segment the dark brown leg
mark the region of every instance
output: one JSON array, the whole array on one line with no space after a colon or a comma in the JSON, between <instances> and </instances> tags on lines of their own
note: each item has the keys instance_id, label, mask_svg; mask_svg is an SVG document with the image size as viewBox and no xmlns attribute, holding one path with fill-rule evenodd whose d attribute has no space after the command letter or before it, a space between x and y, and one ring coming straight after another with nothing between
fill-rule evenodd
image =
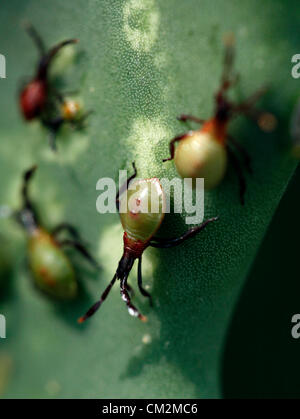
<instances>
[{"instance_id":1,"label":"dark brown leg","mask_svg":"<svg viewBox=\"0 0 300 419\"><path fill-rule=\"evenodd\" d=\"M116 273L113 278L101 296L100 300L95 303L86 313L86 314L79 318L77 322L82 323L88 318L95 314L95 313L100 307L107 297L117 278L117 277Z\"/></svg>"},{"instance_id":2,"label":"dark brown leg","mask_svg":"<svg viewBox=\"0 0 300 419\"><path fill-rule=\"evenodd\" d=\"M163 159L163 163L164 162L175 159L174 158L175 152L175 143L182 140L184 138L185 138L187 134L182 134L172 139L169 144L170 156L169 158Z\"/></svg>"},{"instance_id":3,"label":"dark brown leg","mask_svg":"<svg viewBox=\"0 0 300 419\"><path fill-rule=\"evenodd\" d=\"M37 166L35 165L24 173L23 178L22 192L23 206L25 208L30 208L31 210L31 203L28 194L28 187L29 183L35 172L37 168Z\"/></svg>"},{"instance_id":4,"label":"dark brown leg","mask_svg":"<svg viewBox=\"0 0 300 419\"><path fill-rule=\"evenodd\" d=\"M267 90L268 90L266 86L263 86L243 102L233 107L234 112L238 113L242 113L245 114L250 117L254 116L255 120L256 118L257 113L261 114L262 113L253 109L256 103L262 96L266 94Z\"/></svg>"},{"instance_id":5,"label":"dark brown leg","mask_svg":"<svg viewBox=\"0 0 300 419\"><path fill-rule=\"evenodd\" d=\"M53 152L57 152L56 137L56 131L52 130L50 130L48 135L49 145L51 149Z\"/></svg>"},{"instance_id":6,"label":"dark brown leg","mask_svg":"<svg viewBox=\"0 0 300 419\"><path fill-rule=\"evenodd\" d=\"M60 104L63 104L64 102L64 96L55 86L51 85L48 86L48 91L50 95L54 96Z\"/></svg>"},{"instance_id":7,"label":"dark brown leg","mask_svg":"<svg viewBox=\"0 0 300 419\"><path fill-rule=\"evenodd\" d=\"M149 302L152 307L153 305L153 303L151 295L143 288L142 283L142 257L139 257L138 264L138 286L140 291L142 295L148 298L149 298Z\"/></svg>"},{"instance_id":8,"label":"dark brown leg","mask_svg":"<svg viewBox=\"0 0 300 419\"><path fill-rule=\"evenodd\" d=\"M38 228L38 222L36 213L32 204L29 197L28 190L29 183L33 176L36 170L37 166L33 166L23 174L23 182L21 191L22 201L22 205L21 209L12 213L12 215L18 223L20 223L25 229L27 231L31 234L34 229Z\"/></svg>"},{"instance_id":9,"label":"dark brown leg","mask_svg":"<svg viewBox=\"0 0 300 419\"><path fill-rule=\"evenodd\" d=\"M255 105L258 100L267 92L268 89L265 85L246 100L237 106L233 107L233 111L237 114L243 114L256 123L262 131L267 132L272 132L276 128L277 122L276 117L272 113L261 110L255 109Z\"/></svg>"},{"instance_id":10,"label":"dark brown leg","mask_svg":"<svg viewBox=\"0 0 300 419\"><path fill-rule=\"evenodd\" d=\"M243 158L245 167L250 174L254 173L253 172L252 170L251 159L246 149L233 138L232 136L228 135L227 137L229 141L240 154L242 157Z\"/></svg>"},{"instance_id":11,"label":"dark brown leg","mask_svg":"<svg viewBox=\"0 0 300 419\"><path fill-rule=\"evenodd\" d=\"M52 232L52 236L55 237L61 233L61 232L66 231L71 234L71 236L75 238L76 239L80 239L80 236L78 232L75 227L74 227L68 223L62 223L55 227L55 228Z\"/></svg>"},{"instance_id":12,"label":"dark brown leg","mask_svg":"<svg viewBox=\"0 0 300 419\"><path fill-rule=\"evenodd\" d=\"M237 174L239 182L240 197L240 201L243 206L245 202L244 196L245 198L246 187L246 183L244 175L240 165L240 163L239 161L232 150L231 151L229 147L227 147L227 150L233 166Z\"/></svg>"},{"instance_id":13,"label":"dark brown leg","mask_svg":"<svg viewBox=\"0 0 300 419\"><path fill-rule=\"evenodd\" d=\"M63 247L63 246L67 246L71 247L75 249L87 260L97 269L100 269L100 267L97 261L92 257L88 251L79 241L66 239L67 240L58 241L59 245Z\"/></svg>"},{"instance_id":14,"label":"dark brown leg","mask_svg":"<svg viewBox=\"0 0 300 419\"><path fill-rule=\"evenodd\" d=\"M45 118L41 118L41 122L46 129L47 129L49 134L48 136L50 148L55 152L57 151L56 143L56 139L57 133L64 122L63 117L59 117L52 120L49 120Z\"/></svg>"},{"instance_id":15,"label":"dark brown leg","mask_svg":"<svg viewBox=\"0 0 300 419\"><path fill-rule=\"evenodd\" d=\"M49 52L45 54L44 55L40 61L37 73L37 78L40 79L45 79L47 76L48 68L50 63L54 57L64 46L76 43L79 41L76 39L70 39L59 43L52 48L51 48Z\"/></svg>"},{"instance_id":16,"label":"dark brown leg","mask_svg":"<svg viewBox=\"0 0 300 419\"><path fill-rule=\"evenodd\" d=\"M122 280L120 284L120 291L122 299L124 300L127 306L129 314L135 317L137 317L142 321L147 321L147 318L141 314L137 308L131 303L131 300L129 295L127 291L127 286L126 284L127 278L126 278Z\"/></svg>"},{"instance_id":17,"label":"dark brown leg","mask_svg":"<svg viewBox=\"0 0 300 419\"><path fill-rule=\"evenodd\" d=\"M116 206L118 213L119 211L119 199L120 195L122 195L128 188L129 184L133 178L134 179L137 175L137 172L135 164L135 162L133 162L132 165L134 170L134 174L129 177L117 192L116 197Z\"/></svg>"},{"instance_id":18,"label":"dark brown leg","mask_svg":"<svg viewBox=\"0 0 300 419\"><path fill-rule=\"evenodd\" d=\"M201 119L197 117L190 115L183 114L176 118L180 121L185 122L189 120L190 121L192 121L199 124L202 124L206 121L203 119Z\"/></svg>"},{"instance_id":19,"label":"dark brown leg","mask_svg":"<svg viewBox=\"0 0 300 419\"><path fill-rule=\"evenodd\" d=\"M133 295L134 297L134 291L132 287L127 283L126 282L126 287L129 293L130 291L132 297Z\"/></svg>"},{"instance_id":20,"label":"dark brown leg","mask_svg":"<svg viewBox=\"0 0 300 419\"><path fill-rule=\"evenodd\" d=\"M202 230L210 223L218 220L218 217L214 217L203 222L200 226L194 227L189 230L182 235L178 237L169 239L155 238L155 237L151 240L149 245L156 248L168 248L176 246L183 243L186 240L194 236L200 232Z\"/></svg>"},{"instance_id":21,"label":"dark brown leg","mask_svg":"<svg viewBox=\"0 0 300 419\"><path fill-rule=\"evenodd\" d=\"M41 56L44 56L45 52L46 54L46 49L43 41L39 35L36 30L31 23L27 22L25 22L24 25L24 27L26 31L32 39L38 50Z\"/></svg>"},{"instance_id":22,"label":"dark brown leg","mask_svg":"<svg viewBox=\"0 0 300 419\"><path fill-rule=\"evenodd\" d=\"M233 67L235 56L235 49L234 45L235 43L233 35L228 35L224 41L225 45L225 50L223 66L223 72L221 80L222 85L220 90L221 94L222 94L232 86L238 80L237 76L232 77Z\"/></svg>"},{"instance_id":23,"label":"dark brown leg","mask_svg":"<svg viewBox=\"0 0 300 419\"><path fill-rule=\"evenodd\" d=\"M88 110L90 111L86 111L80 118L80 119L73 121L64 121L67 122L74 128L77 129L82 129L86 127L86 122L89 116L95 111L92 110Z\"/></svg>"}]
</instances>

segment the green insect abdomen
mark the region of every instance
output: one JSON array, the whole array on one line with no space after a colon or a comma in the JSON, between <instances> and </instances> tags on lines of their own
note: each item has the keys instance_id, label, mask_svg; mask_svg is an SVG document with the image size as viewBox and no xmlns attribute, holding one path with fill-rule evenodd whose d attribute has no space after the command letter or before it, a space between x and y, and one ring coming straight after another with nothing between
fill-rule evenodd
<instances>
[{"instance_id":1,"label":"green insect abdomen","mask_svg":"<svg viewBox=\"0 0 300 419\"><path fill-rule=\"evenodd\" d=\"M215 139L210 133L198 132L194 132L192 135L188 136L178 144L175 154L175 164L178 172L182 178L204 178L204 184L206 189L211 189L218 185L224 176L227 166L227 155L226 150L223 144Z\"/></svg>"},{"instance_id":2,"label":"green insect abdomen","mask_svg":"<svg viewBox=\"0 0 300 419\"><path fill-rule=\"evenodd\" d=\"M123 227L129 238L136 241L147 242L155 233L159 227L164 217L165 205L165 198L159 179L156 178L137 180L130 184L130 188L127 192L127 203L124 196L121 196L120 203L120 216Z\"/></svg>"},{"instance_id":3,"label":"green insect abdomen","mask_svg":"<svg viewBox=\"0 0 300 419\"><path fill-rule=\"evenodd\" d=\"M77 284L73 268L69 260L50 235L44 231L38 230L29 240L29 264L32 271L35 282L38 287L45 292L55 297L65 299L70 299L75 297L77 293Z\"/></svg>"}]
</instances>

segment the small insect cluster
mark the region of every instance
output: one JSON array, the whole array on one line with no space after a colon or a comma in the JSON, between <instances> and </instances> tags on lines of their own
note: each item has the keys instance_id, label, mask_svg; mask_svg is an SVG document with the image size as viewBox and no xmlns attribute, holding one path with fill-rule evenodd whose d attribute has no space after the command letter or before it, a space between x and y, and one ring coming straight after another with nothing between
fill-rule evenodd
<instances>
[{"instance_id":1,"label":"small insect cluster","mask_svg":"<svg viewBox=\"0 0 300 419\"><path fill-rule=\"evenodd\" d=\"M237 76L233 72L234 50L233 38L226 41L224 67L220 88L215 97L215 110L213 116L206 121L190 115L180 115L179 121L189 121L203 125L201 129L190 131L175 137L170 143L170 156L162 161L174 160L178 174L183 178L203 178L207 189L213 188L220 184L225 174L229 158L238 174L240 189L240 200L243 205L246 186L244 169L251 173L250 157L247 152L228 132L228 124L236 116L245 115L255 120L263 130L268 131L274 129L275 119L270 113L257 111L253 106L265 92L265 88L260 89L248 99L238 104L231 102L228 98L228 91L237 81ZM158 178L136 179L137 173L136 167L133 162L133 173L116 194L116 205L118 212L122 204L126 208L120 212L120 218L124 232L123 239L124 246L122 255L113 278L97 302L79 320L80 324L94 314L105 300L116 281L119 280L121 296L126 305L130 315L146 322L146 318L131 301L132 291L128 283L128 275L137 259L137 281L140 292L152 304L151 295L143 288L142 273L142 256L147 247L162 248L170 248L181 244L186 240L195 236L207 226L216 221L218 217L208 219L198 226L190 229L178 237L163 239L155 236L165 216L165 198L164 191ZM28 194L28 185L37 167L32 167L24 173L22 191L22 208L13 212L14 218L24 227L28 237L28 258L34 282L40 289L53 297L68 299L76 296L77 286L74 269L63 249L67 246L75 247L97 270L98 265L83 244L75 228L67 223L62 223L50 233L41 226ZM67 45L77 43L75 39L66 40L56 45L47 52L41 39L30 24L26 29L37 46L41 56L34 77L23 89L20 94L20 105L23 116L28 121L38 119L51 131L51 146L55 149L55 137L61 125L65 123L71 123L77 128L86 117L78 103L65 100L61 92L57 91L49 79L49 67L54 57L60 49ZM138 208L153 201L157 203L158 212L141 212ZM59 235L65 229L72 238L62 240ZM133 210L129 205L133 192L137 210Z\"/></svg>"},{"instance_id":2,"label":"small insect cluster","mask_svg":"<svg viewBox=\"0 0 300 419\"><path fill-rule=\"evenodd\" d=\"M40 55L36 70L31 80L22 87L19 97L19 101L21 112L25 120L30 121L38 119L41 123L49 132L49 141L51 149L56 150L56 135L63 124L69 124L76 128L81 128L89 112L83 112L80 102L67 97L54 86L49 76L49 70L53 60L64 46L78 43L78 39L71 39L63 41L59 43L47 51L43 41L31 24L25 24L25 29L34 41Z\"/></svg>"}]
</instances>

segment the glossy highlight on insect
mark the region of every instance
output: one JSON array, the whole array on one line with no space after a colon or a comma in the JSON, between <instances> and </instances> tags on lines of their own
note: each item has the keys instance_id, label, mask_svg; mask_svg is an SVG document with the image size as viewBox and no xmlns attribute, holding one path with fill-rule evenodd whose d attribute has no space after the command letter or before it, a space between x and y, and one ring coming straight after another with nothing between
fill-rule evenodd
<instances>
[{"instance_id":1,"label":"glossy highlight on insect","mask_svg":"<svg viewBox=\"0 0 300 419\"><path fill-rule=\"evenodd\" d=\"M198 124L203 124L202 128L179 135L172 139L169 146L170 150L170 157L163 160L163 162L174 159L175 166L181 177L194 179L199 178L204 178L205 188L210 189L215 187L220 183L224 176L227 168L229 157L236 172L239 180L240 196L241 203L244 204L244 197L246 189L246 183L243 171L243 166L250 174L252 171L250 157L245 148L228 133L228 124L235 117L239 115L244 115L257 121L261 129L265 131L272 131L276 122L274 116L269 113L259 111L254 109L255 104L266 91L266 88L261 88L246 100L241 103L237 104L230 101L227 96L228 91L238 80L238 76L233 74L234 51L234 38L229 35L225 41L225 53L223 74L221 81L221 85L215 97L215 109L213 117L207 120L201 119L197 117L189 115L181 115L178 119L183 122L192 121ZM177 147L174 146L178 143Z\"/></svg>"},{"instance_id":2,"label":"glossy highlight on insect","mask_svg":"<svg viewBox=\"0 0 300 419\"><path fill-rule=\"evenodd\" d=\"M200 226L194 227L178 237L169 239L157 238L155 234L159 228L163 220L165 213L165 196L162 187L158 178L142 179L133 179L138 175L133 162L134 174L128 178L125 183L117 193L116 198L116 204L124 231L123 239L124 247L123 254L117 268L115 275L97 302L78 321L81 323L94 314L99 308L108 295L116 280L120 280L120 290L121 296L125 303L131 316L138 317L142 322L148 319L131 303L130 291L130 287L127 282L128 277L135 261L138 260L138 273L137 277L139 289L142 295L149 298L150 304L152 304L152 299L150 294L143 288L142 279L142 255L148 246L159 248L170 248L179 245L189 238L194 236L202 230L210 223L217 220L217 217L212 218L205 221ZM150 205L155 203L156 211L149 212ZM148 211L142 211L146 207Z\"/></svg>"},{"instance_id":3,"label":"glossy highlight on insect","mask_svg":"<svg viewBox=\"0 0 300 419\"><path fill-rule=\"evenodd\" d=\"M67 223L63 223L59 225L50 233L40 225L36 212L28 196L28 185L36 170L36 165L25 172L23 176L22 197L22 208L14 212L13 216L17 221L26 231L28 238L28 257L29 265L34 281L38 288L53 297L64 299L73 299L77 294L78 286L74 269L70 260L63 250L67 246L75 249L92 264L96 269L100 267L81 242L79 235L74 227ZM64 231L68 232L72 237L72 239L62 239L58 236Z\"/></svg>"}]
</instances>

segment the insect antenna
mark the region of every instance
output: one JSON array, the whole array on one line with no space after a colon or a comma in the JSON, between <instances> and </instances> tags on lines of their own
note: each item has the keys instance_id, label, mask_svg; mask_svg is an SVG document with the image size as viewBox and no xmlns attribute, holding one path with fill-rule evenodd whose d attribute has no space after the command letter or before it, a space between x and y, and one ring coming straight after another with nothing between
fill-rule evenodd
<instances>
[{"instance_id":1,"label":"insect antenna","mask_svg":"<svg viewBox=\"0 0 300 419\"><path fill-rule=\"evenodd\" d=\"M81 316L78 320L78 323L82 323L95 314L95 313L100 307L103 302L107 297L115 282L117 278L117 274L115 274L113 278L101 296L101 297L96 303L92 305L85 315Z\"/></svg>"},{"instance_id":2,"label":"insect antenna","mask_svg":"<svg viewBox=\"0 0 300 419\"><path fill-rule=\"evenodd\" d=\"M268 86L263 86L253 94L247 99L241 103L233 107L234 114L243 114L249 118L256 122L262 131L269 132L273 131L276 127L277 123L276 117L272 113L261 110L253 108L260 98L266 94L268 90Z\"/></svg>"},{"instance_id":3,"label":"insect antenna","mask_svg":"<svg viewBox=\"0 0 300 419\"><path fill-rule=\"evenodd\" d=\"M36 46L41 56L44 56L46 52L46 49L43 41L38 33L34 27L30 22L25 21L24 23L23 21L23 26L25 30L31 38Z\"/></svg>"},{"instance_id":4,"label":"insect antenna","mask_svg":"<svg viewBox=\"0 0 300 419\"><path fill-rule=\"evenodd\" d=\"M77 43L79 39L71 39L63 41L52 48L48 53L44 55L40 62L38 71L37 76L38 79L44 79L46 78L49 65L55 56L60 50L62 48L67 45Z\"/></svg>"}]
</instances>

